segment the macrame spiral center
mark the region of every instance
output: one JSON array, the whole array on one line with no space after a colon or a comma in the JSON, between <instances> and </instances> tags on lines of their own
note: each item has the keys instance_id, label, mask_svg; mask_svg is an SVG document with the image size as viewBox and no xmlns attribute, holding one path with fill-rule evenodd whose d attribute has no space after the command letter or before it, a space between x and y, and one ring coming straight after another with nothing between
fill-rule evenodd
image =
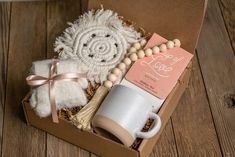
<instances>
[{"instance_id":1,"label":"macrame spiral center","mask_svg":"<svg viewBox=\"0 0 235 157\"><path fill-rule=\"evenodd\" d=\"M86 29L84 29L80 31L76 34L76 39L74 45L74 51L78 57L84 64L90 68L96 68L100 69L105 68L111 68L118 64L123 58L127 48L127 46L125 38L119 33L114 31L107 27L98 26L94 26Z\"/></svg>"}]
</instances>

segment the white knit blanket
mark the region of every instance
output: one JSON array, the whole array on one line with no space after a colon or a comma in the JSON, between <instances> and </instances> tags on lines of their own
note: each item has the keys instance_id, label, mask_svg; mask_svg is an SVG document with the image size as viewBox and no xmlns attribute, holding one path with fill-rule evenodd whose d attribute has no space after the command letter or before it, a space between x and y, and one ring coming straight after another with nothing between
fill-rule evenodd
<instances>
[{"instance_id":1,"label":"white knit blanket","mask_svg":"<svg viewBox=\"0 0 235 157\"><path fill-rule=\"evenodd\" d=\"M56 81L55 86L54 84L55 101L56 99L57 110L60 110L61 108L68 107L68 108L85 105L87 103L87 99L85 94L84 89L87 88L88 84L87 80L85 78L81 78L78 82L70 81ZM42 117L46 117L51 114L51 107L49 99L48 83L44 85L40 86L32 89L32 95L30 99L30 103L31 107L35 110L38 116ZM39 75L48 78L49 76L50 68L52 61L53 60L41 60L43 61L39 61L33 62L32 69L32 74ZM69 59L71 60L62 60L60 61L58 67L57 65L58 74L71 73L77 73L81 72L80 68L77 62L73 60Z\"/></svg>"}]
</instances>

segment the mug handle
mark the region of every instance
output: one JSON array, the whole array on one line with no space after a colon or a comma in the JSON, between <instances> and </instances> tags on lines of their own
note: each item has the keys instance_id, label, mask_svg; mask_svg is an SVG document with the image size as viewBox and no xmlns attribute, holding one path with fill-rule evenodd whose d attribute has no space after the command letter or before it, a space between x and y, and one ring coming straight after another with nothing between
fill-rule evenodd
<instances>
[{"instance_id":1,"label":"mug handle","mask_svg":"<svg viewBox=\"0 0 235 157\"><path fill-rule=\"evenodd\" d=\"M155 123L153 127L149 130L147 132L137 131L136 133L136 137L139 138L150 138L154 136L160 129L161 125L161 121L160 117L156 114L152 112L151 111L148 115L150 119L151 118L154 119L154 123Z\"/></svg>"}]
</instances>

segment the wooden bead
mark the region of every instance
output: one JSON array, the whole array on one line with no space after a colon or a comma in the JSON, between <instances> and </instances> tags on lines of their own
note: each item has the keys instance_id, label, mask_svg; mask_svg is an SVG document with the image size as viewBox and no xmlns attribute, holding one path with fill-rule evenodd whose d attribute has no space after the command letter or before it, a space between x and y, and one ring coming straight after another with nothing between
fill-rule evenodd
<instances>
[{"instance_id":1,"label":"wooden bead","mask_svg":"<svg viewBox=\"0 0 235 157\"><path fill-rule=\"evenodd\" d=\"M167 51L167 47L166 44L161 44L159 48L161 52L163 52Z\"/></svg>"},{"instance_id":2,"label":"wooden bead","mask_svg":"<svg viewBox=\"0 0 235 157\"><path fill-rule=\"evenodd\" d=\"M112 71L113 74L117 76L121 73L121 70L118 68L114 68Z\"/></svg>"},{"instance_id":3,"label":"wooden bead","mask_svg":"<svg viewBox=\"0 0 235 157\"><path fill-rule=\"evenodd\" d=\"M117 78L118 77L114 74L109 74L108 76L108 80L112 82L115 82Z\"/></svg>"},{"instance_id":4,"label":"wooden bead","mask_svg":"<svg viewBox=\"0 0 235 157\"><path fill-rule=\"evenodd\" d=\"M104 86L108 88L111 88L113 84L111 81L107 80L104 82Z\"/></svg>"},{"instance_id":5,"label":"wooden bead","mask_svg":"<svg viewBox=\"0 0 235 157\"><path fill-rule=\"evenodd\" d=\"M130 57L131 61L136 61L138 58L137 54L135 53L131 54Z\"/></svg>"},{"instance_id":6,"label":"wooden bead","mask_svg":"<svg viewBox=\"0 0 235 157\"><path fill-rule=\"evenodd\" d=\"M141 47L140 43L134 43L133 46L136 50L139 50Z\"/></svg>"},{"instance_id":7,"label":"wooden bead","mask_svg":"<svg viewBox=\"0 0 235 157\"><path fill-rule=\"evenodd\" d=\"M144 39L140 41L140 45L143 46L148 42Z\"/></svg>"},{"instance_id":8,"label":"wooden bead","mask_svg":"<svg viewBox=\"0 0 235 157\"><path fill-rule=\"evenodd\" d=\"M127 66L131 64L131 59L127 57L127 59L126 57L123 61Z\"/></svg>"},{"instance_id":9,"label":"wooden bead","mask_svg":"<svg viewBox=\"0 0 235 157\"><path fill-rule=\"evenodd\" d=\"M181 43L179 39L175 39L173 40L174 44L175 47L180 47L181 45Z\"/></svg>"},{"instance_id":10,"label":"wooden bead","mask_svg":"<svg viewBox=\"0 0 235 157\"><path fill-rule=\"evenodd\" d=\"M118 64L118 68L121 70L125 70L126 66L126 64L122 62Z\"/></svg>"},{"instance_id":11,"label":"wooden bead","mask_svg":"<svg viewBox=\"0 0 235 157\"><path fill-rule=\"evenodd\" d=\"M152 49L149 48L145 50L145 54L147 57L152 56Z\"/></svg>"},{"instance_id":12,"label":"wooden bead","mask_svg":"<svg viewBox=\"0 0 235 157\"><path fill-rule=\"evenodd\" d=\"M128 52L131 53L133 53L137 51L135 47L131 47Z\"/></svg>"},{"instance_id":13,"label":"wooden bead","mask_svg":"<svg viewBox=\"0 0 235 157\"><path fill-rule=\"evenodd\" d=\"M160 50L158 46L154 46L152 50L153 50L153 54L156 54L160 52Z\"/></svg>"},{"instance_id":14,"label":"wooden bead","mask_svg":"<svg viewBox=\"0 0 235 157\"><path fill-rule=\"evenodd\" d=\"M145 54L143 50L139 50L137 53L138 58L142 58L146 55Z\"/></svg>"},{"instance_id":15,"label":"wooden bead","mask_svg":"<svg viewBox=\"0 0 235 157\"><path fill-rule=\"evenodd\" d=\"M167 48L170 49L174 47L174 42L172 41L168 41L166 44Z\"/></svg>"}]
</instances>

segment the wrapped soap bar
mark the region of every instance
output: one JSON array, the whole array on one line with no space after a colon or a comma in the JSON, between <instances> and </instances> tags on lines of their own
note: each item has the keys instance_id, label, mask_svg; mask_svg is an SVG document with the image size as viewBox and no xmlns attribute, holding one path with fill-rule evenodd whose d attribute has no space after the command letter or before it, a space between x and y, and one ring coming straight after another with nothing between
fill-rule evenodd
<instances>
[{"instance_id":1,"label":"wrapped soap bar","mask_svg":"<svg viewBox=\"0 0 235 157\"><path fill-rule=\"evenodd\" d=\"M84 106L87 102L87 100L84 89L88 87L88 82L86 78L81 78L70 80L64 75L69 74L75 75L82 73L81 69L76 61L70 59L68 60L59 60L58 64L53 68L56 68L56 73L59 77L55 78L55 81L51 77L51 66L54 60L50 60L34 61L31 70L33 75L32 76L36 79L40 77L45 78L47 82L38 86L33 86L32 90L32 94L30 99L30 103L31 107L35 110L36 114L41 117L48 117L51 113L51 95L53 94L55 101L57 111L65 107L70 108L78 106ZM53 92L50 96L51 89L50 85L50 81L54 81L53 83ZM30 75L27 79L28 83L34 79L30 78ZM39 82L44 80L35 80Z\"/></svg>"}]
</instances>

